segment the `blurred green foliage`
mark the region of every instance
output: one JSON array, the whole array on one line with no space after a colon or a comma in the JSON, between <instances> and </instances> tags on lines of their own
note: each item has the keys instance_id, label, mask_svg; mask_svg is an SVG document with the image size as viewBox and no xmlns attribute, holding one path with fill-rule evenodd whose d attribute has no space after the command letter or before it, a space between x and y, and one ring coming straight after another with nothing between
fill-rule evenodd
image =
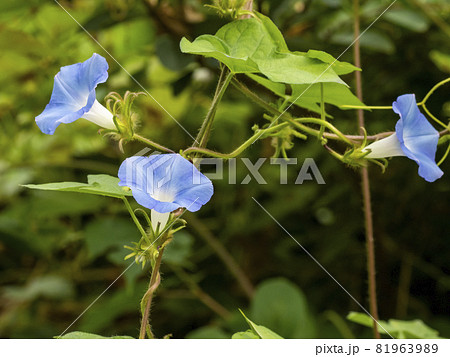
<instances>
[{"instance_id":1,"label":"blurred green foliage","mask_svg":"<svg viewBox=\"0 0 450 357\"><path fill-rule=\"evenodd\" d=\"M183 36L191 40L202 34L213 34L226 22L200 1L80 0L60 1L71 17L55 2L38 0L19 0L0 3L0 153L0 337L47 338L60 335L100 294L104 293L70 329L108 336L137 336L139 323L139 301L146 289L149 273L134 265L122 274L131 262L122 259L129 252L122 246L140 238L120 200L83 194L25 190L20 184L66 181L85 182L88 174L116 175L120 161L144 148L139 143L128 144L122 154L116 144L98 135L96 127L85 121L60 126L53 137L41 134L33 120L49 102L54 76L61 66L83 61L96 52L108 59L110 79L96 90L99 101L110 91L142 90L138 82L152 95L138 98L134 105L141 118L141 133L175 150L187 147L192 140L162 108L166 108L194 137L206 113L217 81L218 66L215 61L181 53L178 43ZM230 338L236 331L246 331L249 327L237 309L241 308L254 323L265 326L285 338L370 336L370 330L344 320L349 311L358 311L358 306L253 202L253 196L359 301L367 306L364 235L358 174L341 165L313 140L296 142L288 154L299 159L299 166L289 171L289 185L279 185L279 167L265 164L261 170L268 184L229 185L227 180L214 180L215 196L198 214L187 216L188 226L169 247L162 267L163 281L152 310L152 325L157 336L200 338ZM393 158L385 175L371 167L377 255L379 308L381 319L421 320L444 336L450 336L448 305L450 288L449 189L447 176L430 185L417 176L414 162ZM398 95L414 92L420 99L432 86L450 74L450 4L445 0L399 0L361 38L364 100L368 105L389 105ZM264 0L255 2L262 13L272 18L284 35L291 51L324 50L337 58L351 42L353 21L351 0ZM219 108L209 147L227 153L248 138L252 124L263 124L262 112L231 87ZM314 157L327 185L306 182L302 185L293 185L304 158ZM398 117L390 111L366 112L368 133L392 130ZM255 289L252 299L217 253L223 248L233 257ZM447 86L437 91L429 101L429 109L444 121L450 116L450 99ZM366 28L389 5L391 1L361 0L362 29ZM326 106L335 126L350 133L357 132L355 113ZM252 160L273 154L269 139L252 145L244 154ZM243 165L238 161L238 184L248 174ZM251 89L268 98L273 95L258 85ZM351 51L346 51L339 60L353 62ZM448 159L441 168L450 173ZM352 75L342 77L352 85ZM438 149L438 159L445 148Z\"/></svg>"},{"instance_id":2,"label":"blurred green foliage","mask_svg":"<svg viewBox=\"0 0 450 357\"><path fill-rule=\"evenodd\" d=\"M379 321L381 334L388 334L397 339L433 339L440 338L438 331L432 329L424 324L422 320L403 321L391 319L387 322L383 321ZM346 317L351 321L370 327L373 327L373 320L367 314L352 312Z\"/></svg>"}]
</instances>

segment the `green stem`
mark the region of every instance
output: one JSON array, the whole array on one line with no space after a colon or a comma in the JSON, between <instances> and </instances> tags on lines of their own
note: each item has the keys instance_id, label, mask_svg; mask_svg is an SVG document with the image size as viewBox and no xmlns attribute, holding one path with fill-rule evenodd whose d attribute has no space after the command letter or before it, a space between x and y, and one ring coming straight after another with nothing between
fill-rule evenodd
<instances>
[{"instance_id":1,"label":"green stem","mask_svg":"<svg viewBox=\"0 0 450 357\"><path fill-rule=\"evenodd\" d=\"M258 105L264 109L268 112L274 115L283 115L277 109L273 107L268 103L266 102L253 92L247 88L244 84L240 82L235 78L234 78L231 83L237 89L253 102Z\"/></svg>"},{"instance_id":2,"label":"green stem","mask_svg":"<svg viewBox=\"0 0 450 357\"><path fill-rule=\"evenodd\" d=\"M348 144L352 146L354 145L354 143L346 137L346 136L330 123L321 119L315 118L296 118L294 119L287 119L288 122L293 123L291 122L302 123L311 123L318 124L322 126L326 127L338 136L341 140ZM306 130L311 131L309 127L302 126L298 128L300 129L304 128L302 129L309 128ZM312 129L316 132L318 132L319 131Z\"/></svg>"},{"instance_id":3,"label":"green stem","mask_svg":"<svg viewBox=\"0 0 450 357\"><path fill-rule=\"evenodd\" d=\"M431 118L440 125L444 127L445 128L447 128L447 125L446 125L441 121L434 116L428 109L425 104L432 94L440 87L445 84L450 82L450 77L443 80L441 81L431 88L431 89L425 96L421 102L417 103L418 106L422 106L424 110L428 115ZM392 106L363 106L347 105L343 105L339 107L341 108L358 109L392 109Z\"/></svg>"},{"instance_id":4,"label":"green stem","mask_svg":"<svg viewBox=\"0 0 450 357\"><path fill-rule=\"evenodd\" d=\"M275 116L279 119L293 123L291 118L288 114L284 112L280 112L262 99L257 95L251 91L243 84L235 79L233 79L232 83L239 91L245 95L256 104ZM328 127L331 130L340 134L335 134L324 132L323 137L334 140L342 140L348 144L353 146L352 140L364 140L364 136L345 135L343 134L331 124L325 121L324 125ZM318 137L320 131L306 126L299 123L294 125L301 130L313 136ZM319 118L310 118L316 121L319 121L318 124L322 124ZM378 136L372 136L374 140L378 138Z\"/></svg>"},{"instance_id":5,"label":"green stem","mask_svg":"<svg viewBox=\"0 0 450 357\"><path fill-rule=\"evenodd\" d=\"M174 153L174 151L161 145L146 138L142 136L137 134L133 134L132 140L140 141L141 142L149 146L161 151L169 153Z\"/></svg>"},{"instance_id":6,"label":"green stem","mask_svg":"<svg viewBox=\"0 0 450 357\"><path fill-rule=\"evenodd\" d=\"M147 223L148 227L152 227L151 222L151 220L147 213L147 212L140 208L138 208L133 211L135 212L141 212L145 219Z\"/></svg>"},{"instance_id":7,"label":"green stem","mask_svg":"<svg viewBox=\"0 0 450 357\"><path fill-rule=\"evenodd\" d=\"M439 166L444 162L448 155L450 151L450 142L449 144L446 151L441 159L437 164Z\"/></svg>"},{"instance_id":8,"label":"green stem","mask_svg":"<svg viewBox=\"0 0 450 357\"><path fill-rule=\"evenodd\" d=\"M283 123L266 129L257 130L254 135L253 135L237 148L235 150L228 154L216 152L205 148L197 147L191 147L184 150L182 154L186 155L194 153L198 153L208 155L212 157L227 159L233 158L237 156L250 146L263 135L271 132L276 131L288 125L287 123Z\"/></svg>"},{"instance_id":9,"label":"green stem","mask_svg":"<svg viewBox=\"0 0 450 357\"><path fill-rule=\"evenodd\" d=\"M424 102L422 105L422 107L424 110L428 115L431 118L440 125L444 128L448 129L448 126L443 123L443 122L438 119L433 115L432 114L428 109L425 104Z\"/></svg>"},{"instance_id":10,"label":"green stem","mask_svg":"<svg viewBox=\"0 0 450 357\"><path fill-rule=\"evenodd\" d=\"M252 17L253 15L254 17L253 10L253 0L248 0L241 9L239 19L247 19Z\"/></svg>"},{"instance_id":11,"label":"green stem","mask_svg":"<svg viewBox=\"0 0 450 357\"><path fill-rule=\"evenodd\" d=\"M340 108L355 109L376 109L374 110L381 109L392 109L392 106L366 106L348 105L341 105Z\"/></svg>"},{"instance_id":12,"label":"green stem","mask_svg":"<svg viewBox=\"0 0 450 357\"><path fill-rule=\"evenodd\" d=\"M159 253L152 271L148 289L142 300L144 307L142 314L142 318L139 339L145 339L146 333L150 338L154 338L149 321L150 311L151 306L153 297L155 291L159 285L160 281L160 276L159 271L164 250L163 247L159 252Z\"/></svg>"},{"instance_id":13,"label":"green stem","mask_svg":"<svg viewBox=\"0 0 450 357\"><path fill-rule=\"evenodd\" d=\"M429 98L435 90L439 89L438 88L446 83L450 82L450 77L438 83L434 86L432 88L426 95L423 100L419 103L417 105L419 106L424 105Z\"/></svg>"},{"instance_id":14,"label":"green stem","mask_svg":"<svg viewBox=\"0 0 450 357\"><path fill-rule=\"evenodd\" d=\"M343 162L344 162L344 160L343 156L338 153L329 147L325 144L326 145L323 145L326 150L334 157Z\"/></svg>"},{"instance_id":15,"label":"green stem","mask_svg":"<svg viewBox=\"0 0 450 357\"><path fill-rule=\"evenodd\" d=\"M323 83L320 83L321 104L321 120L324 122L326 122L325 109L324 96L324 92ZM321 124L321 125L318 137L319 140L322 140L325 128L325 125Z\"/></svg>"},{"instance_id":16,"label":"green stem","mask_svg":"<svg viewBox=\"0 0 450 357\"><path fill-rule=\"evenodd\" d=\"M220 102L234 74L225 67L223 67L221 72L214 96L210 107L197 136L193 145L197 145L201 148L205 148L207 143L209 139L210 133L218 105Z\"/></svg>"},{"instance_id":17,"label":"green stem","mask_svg":"<svg viewBox=\"0 0 450 357\"><path fill-rule=\"evenodd\" d=\"M320 131L301 124L298 121L307 122L324 125L334 133L323 132L323 137L327 139L342 141L352 146L355 144L351 141L378 140L390 136L394 132L385 132L374 135L367 136L361 135L348 135L344 134L331 124L325 120L317 118L302 118L292 119L288 113L281 112L262 99L235 78L232 79L232 85L256 104L271 114L276 116L276 120L281 119L286 122L289 122L299 129L308 134L315 137L319 137ZM392 109L392 106L372 106L368 107L360 106L340 106L342 107L358 109ZM203 153L208 154L213 154L214 157L229 158L231 154L220 154L206 149ZM440 86L450 81L450 78L442 81L432 88L431 93ZM425 107L425 110L429 116L438 121ZM445 135L446 131L442 131L439 136ZM447 128L443 123L440 124ZM422 102L417 105L423 105ZM293 121L297 121L295 125ZM191 150L192 148L186 149Z\"/></svg>"},{"instance_id":18,"label":"green stem","mask_svg":"<svg viewBox=\"0 0 450 357\"><path fill-rule=\"evenodd\" d=\"M147 236L147 234L142 226L139 221L133 210L128 201L128 199L124 196L123 195L123 200L127 209L135 224L139 230L142 236L142 237L146 238Z\"/></svg>"}]
</instances>

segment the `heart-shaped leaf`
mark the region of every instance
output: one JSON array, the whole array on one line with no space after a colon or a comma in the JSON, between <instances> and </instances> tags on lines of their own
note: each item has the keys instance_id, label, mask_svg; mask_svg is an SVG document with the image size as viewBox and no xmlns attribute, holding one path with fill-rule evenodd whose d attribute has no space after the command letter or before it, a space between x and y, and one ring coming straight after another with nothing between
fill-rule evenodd
<instances>
[{"instance_id":1,"label":"heart-shaped leaf","mask_svg":"<svg viewBox=\"0 0 450 357\"><path fill-rule=\"evenodd\" d=\"M314 51L306 53L289 51L281 33L270 19L256 12L256 18L245 19L232 22L219 29L215 35L203 35L191 42L185 38L181 39L180 47L182 52L201 55L214 58L226 65L234 73L261 73L272 81L293 84L305 84L326 82L338 83L346 85L339 77L334 69L341 73L348 73L357 68L353 66L335 61L333 57L323 52Z\"/></svg>"}]
</instances>

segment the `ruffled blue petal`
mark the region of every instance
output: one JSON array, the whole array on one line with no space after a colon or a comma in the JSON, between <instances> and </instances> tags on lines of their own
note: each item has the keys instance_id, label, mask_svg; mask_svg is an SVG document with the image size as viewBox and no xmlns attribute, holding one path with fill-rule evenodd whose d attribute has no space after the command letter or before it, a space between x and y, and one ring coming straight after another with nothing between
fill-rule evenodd
<instances>
[{"instance_id":1,"label":"ruffled blue petal","mask_svg":"<svg viewBox=\"0 0 450 357\"><path fill-rule=\"evenodd\" d=\"M165 154L163 155L155 155L148 157L132 157L125 160L120 167L118 175L121 181L118 185L130 187L135 198L138 203L150 209L153 209L161 213L170 212L180 207L184 207L188 210L194 212L199 210L201 206L208 202L212 196L213 192L213 187L211 181L197 170L190 162L182 157L178 154Z\"/></svg>"},{"instance_id":2,"label":"ruffled blue petal","mask_svg":"<svg viewBox=\"0 0 450 357\"><path fill-rule=\"evenodd\" d=\"M168 189L171 192L175 192L174 202L178 204L181 207L185 207L192 212L198 211L201 207L209 201L213 194L213 186L209 178L208 178L199 172L192 163L177 154L176 155L170 154L173 156L173 160L171 164L171 178Z\"/></svg>"},{"instance_id":3,"label":"ruffled blue petal","mask_svg":"<svg viewBox=\"0 0 450 357\"><path fill-rule=\"evenodd\" d=\"M396 125L396 133L403 151L407 157L415 161L419 166L419 175L429 182L432 182L441 177L443 173L436 163L435 158L439 136L438 131L433 127L419 110L417 106L414 94L407 94L398 97L393 104L393 111L400 115L400 119Z\"/></svg>"},{"instance_id":4,"label":"ruffled blue petal","mask_svg":"<svg viewBox=\"0 0 450 357\"><path fill-rule=\"evenodd\" d=\"M108 65L106 60L95 52L92 57L84 62L62 67L59 73L55 76L54 85L50 101L42 113L36 117L36 122L40 129L43 133L52 135L57 127L62 123L70 123L80 118L90 110L95 100L95 89L98 84L105 82L108 77Z\"/></svg>"}]
</instances>

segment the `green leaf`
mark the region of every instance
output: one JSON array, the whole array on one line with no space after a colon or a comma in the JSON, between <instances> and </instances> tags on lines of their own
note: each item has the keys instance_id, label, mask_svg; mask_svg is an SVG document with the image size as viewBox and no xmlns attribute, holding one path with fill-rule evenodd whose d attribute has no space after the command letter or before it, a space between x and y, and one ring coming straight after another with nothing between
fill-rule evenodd
<instances>
[{"instance_id":1,"label":"green leaf","mask_svg":"<svg viewBox=\"0 0 450 357\"><path fill-rule=\"evenodd\" d=\"M347 315L347 319L351 321L362 325L371 328L373 327L373 320L371 317L364 313L351 312ZM378 322L380 323L379 327L379 332L382 334L392 333L394 332L390 330L390 326L384 321L379 320Z\"/></svg>"},{"instance_id":2,"label":"green leaf","mask_svg":"<svg viewBox=\"0 0 450 357\"><path fill-rule=\"evenodd\" d=\"M90 28L86 26L87 30L94 32L103 29L103 35L106 41L109 41L112 50L117 58L123 58L131 55L138 56L147 50L149 43L153 43L155 39L155 27L152 22L148 21L144 18L138 17L132 20L128 19L124 21L117 22L109 18L109 21L113 21L113 26L107 29L100 27L96 29L94 28L100 26L97 16L108 16L106 12L99 12L98 14L89 20ZM139 36L135 35L139 32ZM128 70L132 70L127 67Z\"/></svg>"},{"instance_id":3,"label":"green leaf","mask_svg":"<svg viewBox=\"0 0 450 357\"><path fill-rule=\"evenodd\" d=\"M192 339L228 339L229 335L220 328L216 326L206 326L199 328L192 331L187 334L185 338Z\"/></svg>"},{"instance_id":4,"label":"green leaf","mask_svg":"<svg viewBox=\"0 0 450 357\"><path fill-rule=\"evenodd\" d=\"M257 287L255 294L250 307L250 316L255 320L273 330L276 331L286 338L312 338L316 336L315 323L310 314L307 302L305 297L301 290L294 284L283 278L274 278L265 281Z\"/></svg>"},{"instance_id":5,"label":"green leaf","mask_svg":"<svg viewBox=\"0 0 450 357\"><path fill-rule=\"evenodd\" d=\"M137 282L135 289L126 289L120 288L114 292L110 291L106 294L102 295L101 304L95 304L83 314L79 321L78 325L80 329L85 330L98 332L103 331L113 326L117 326L118 321L135 313L143 294L146 290L148 283L142 282ZM99 286L95 293L97 297L105 288L105 287ZM135 263L133 266L137 266Z\"/></svg>"},{"instance_id":6,"label":"green leaf","mask_svg":"<svg viewBox=\"0 0 450 357\"><path fill-rule=\"evenodd\" d=\"M391 9L383 15L383 19L388 21L396 25L398 25L410 30L421 33L426 31L429 27L429 20L423 15L420 12L409 9Z\"/></svg>"},{"instance_id":7,"label":"green leaf","mask_svg":"<svg viewBox=\"0 0 450 357\"><path fill-rule=\"evenodd\" d=\"M248 330L244 332L238 332L232 335L232 339L260 339L260 337L251 330Z\"/></svg>"},{"instance_id":8,"label":"green leaf","mask_svg":"<svg viewBox=\"0 0 450 357\"><path fill-rule=\"evenodd\" d=\"M404 321L392 319L388 321L394 333L398 333L398 338L413 338L430 339L434 339L439 338L439 332L433 329L426 325L423 321L418 319L410 321Z\"/></svg>"},{"instance_id":9,"label":"green leaf","mask_svg":"<svg viewBox=\"0 0 450 357\"><path fill-rule=\"evenodd\" d=\"M280 51L284 52L289 52L289 50L284 38L282 34L278 28L269 17L265 16L260 13L256 12L253 12L262 23L267 32L270 36L273 42Z\"/></svg>"},{"instance_id":10,"label":"green leaf","mask_svg":"<svg viewBox=\"0 0 450 357\"><path fill-rule=\"evenodd\" d=\"M289 51L280 32L268 17L258 14L258 18L238 20L228 24L219 29L215 35L203 35L191 42L185 38L181 39L180 47L182 52L212 57L223 63L234 73L262 73L272 81L293 84L303 84L321 82L333 82L346 85L327 63L317 59L318 55L313 53L309 55L304 53ZM348 66L343 66L348 70Z\"/></svg>"},{"instance_id":11,"label":"green leaf","mask_svg":"<svg viewBox=\"0 0 450 357\"><path fill-rule=\"evenodd\" d=\"M180 48L183 53L188 53L201 55L214 58L223 63L234 73L255 73L259 72L259 68L252 57L268 56L273 47L267 35L259 33L261 29L253 18L251 21L247 20L240 20L224 26L215 36L211 35L201 35L192 42L190 42L184 37L180 43ZM234 40L242 41L241 46L237 45ZM252 38L259 35L259 39L255 38L256 42ZM224 40L219 36L226 36Z\"/></svg>"},{"instance_id":12,"label":"green leaf","mask_svg":"<svg viewBox=\"0 0 450 357\"><path fill-rule=\"evenodd\" d=\"M329 64L336 74L341 75L347 74L356 71L361 71L361 69L349 63L336 60L333 56L325 52L316 50L309 50L306 54L308 57L318 59L325 63Z\"/></svg>"},{"instance_id":13,"label":"green leaf","mask_svg":"<svg viewBox=\"0 0 450 357\"><path fill-rule=\"evenodd\" d=\"M124 196L132 196L131 191L123 187L118 185L120 179L112 176L102 174L100 175L88 175L88 183L89 187L82 188L81 192L96 194L113 197L121 198Z\"/></svg>"},{"instance_id":14,"label":"green leaf","mask_svg":"<svg viewBox=\"0 0 450 357\"><path fill-rule=\"evenodd\" d=\"M429 53L430 58L437 67L442 71L448 73L450 73L450 54L448 54L435 50L434 50Z\"/></svg>"},{"instance_id":15,"label":"green leaf","mask_svg":"<svg viewBox=\"0 0 450 357\"><path fill-rule=\"evenodd\" d=\"M96 220L88 224L85 231L85 236L89 259L94 259L109 251L120 251L122 258L129 253L122 247L126 244L130 244L130 242L139 240L140 234L134 224L129 220L122 218L117 218L109 217Z\"/></svg>"},{"instance_id":16,"label":"green leaf","mask_svg":"<svg viewBox=\"0 0 450 357\"><path fill-rule=\"evenodd\" d=\"M439 332L424 324L424 322L420 320L405 321L399 320L391 319L387 321L379 321L382 328L379 328L379 332L383 334L389 334L396 338L405 338L428 339L434 339L439 338ZM371 328L373 327L373 319L365 313L350 312L346 318L351 321L362 325Z\"/></svg>"},{"instance_id":17,"label":"green leaf","mask_svg":"<svg viewBox=\"0 0 450 357\"><path fill-rule=\"evenodd\" d=\"M106 196L110 197L121 198L125 196L130 196L132 195L131 191L123 187L118 186L119 178L102 174L100 175L88 175L88 183L68 182L49 183L37 185L33 184L23 185L25 187L33 189L57 191L77 192L82 193L87 193Z\"/></svg>"},{"instance_id":18,"label":"green leaf","mask_svg":"<svg viewBox=\"0 0 450 357\"><path fill-rule=\"evenodd\" d=\"M62 336L56 336L53 338L60 339L134 339L133 337L127 336L119 336L105 337L100 335L89 333L77 331L73 332L71 332L66 334Z\"/></svg>"},{"instance_id":19,"label":"green leaf","mask_svg":"<svg viewBox=\"0 0 450 357\"><path fill-rule=\"evenodd\" d=\"M334 72L329 65L318 60L312 59L300 53L274 53L271 57L258 60L257 62L261 73L265 75L272 81L293 84L305 84L325 82L334 82L346 85Z\"/></svg>"},{"instance_id":20,"label":"green leaf","mask_svg":"<svg viewBox=\"0 0 450 357\"><path fill-rule=\"evenodd\" d=\"M299 85L301 84L291 85L292 90L291 95L286 95L286 88L284 84L272 82L260 76L252 74L248 74L249 77L258 83L262 85L277 95L288 100L298 106L320 114L321 93L320 92L320 83ZM337 106L350 105L365 106L347 87L337 83L323 83L324 93L324 102Z\"/></svg>"},{"instance_id":21,"label":"green leaf","mask_svg":"<svg viewBox=\"0 0 450 357\"><path fill-rule=\"evenodd\" d=\"M46 190L57 191L65 191L78 192L77 188L87 186L85 183L71 182L58 182L56 183L37 184L31 184L23 185L21 186L26 187L32 189Z\"/></svg>"},{"instance_id":22,"label":"green leaf","mask_svg":"<svg viewBox=\"0 0 450 357\"><path fill-rule=\"evenodd\" d=\"M266 327L259 325L256 324L246 317L246 315L241 311L243 310L239 310L243 316L250 327L252 332L261 339L283 339L282 337L277 334ZM247 332L243 332L244 334L248 334L248 330Z\"/></svg>"},{"instance_id":23,"label":"green leaf","mask_svg":"<svg viewBox=\"0 0 450 357\"><path fill-rule=\"evenodd\" d=\"M50 275L46 275L42 276L39 276L31 280L30 282L23 286L7 286L3 288L3 293L6 298L18 302L28 302L40 298L56 300L62 300L70 298L74 295L75 291L72 281L60 276Z\"/></svg>"},{"instance_id":24,"label":"green leaf","mask_svg":"<svg viewBox=\"0 0 450 357\"><path fill-rule=\"evenodd\" d=\"M189 234L185 232L181 231L176 234L170 244L166 247L163 258L163 261L174 265L185 267L191 267L192 265L191 261L189 258L192 252L192 248L194 241L193 237Z\"/></svg>"},{"instance_id":25,"label":"green leaf","mask_svg":"<svg viewBox=\"0 0 450 357\"><path fill-rule=\"evenodd\" d=\"M166 34L158 36L155 45L155 53L158 57L163 65L167 68L173 71L181 71L193 62L192 58L185 56L179 51L178 44L172 37Z\"/></svg>"},{"instance_id":26,"label":"green leaf","mask_svg":"<svg viewBox=\"0 0 450 357\"><path fill-rule=\"evenodd\" d=\"M340 107L340 106L345 105L365 106L350 90L350 89L337 83L323 83L323 90L324 102ZM295 101L299 106L311 108L316 108L320 110L321 95L320 86L321 84L317 83L312 85L292 85L292 94L289 101Z\"/></svg>"}]
</instances>

